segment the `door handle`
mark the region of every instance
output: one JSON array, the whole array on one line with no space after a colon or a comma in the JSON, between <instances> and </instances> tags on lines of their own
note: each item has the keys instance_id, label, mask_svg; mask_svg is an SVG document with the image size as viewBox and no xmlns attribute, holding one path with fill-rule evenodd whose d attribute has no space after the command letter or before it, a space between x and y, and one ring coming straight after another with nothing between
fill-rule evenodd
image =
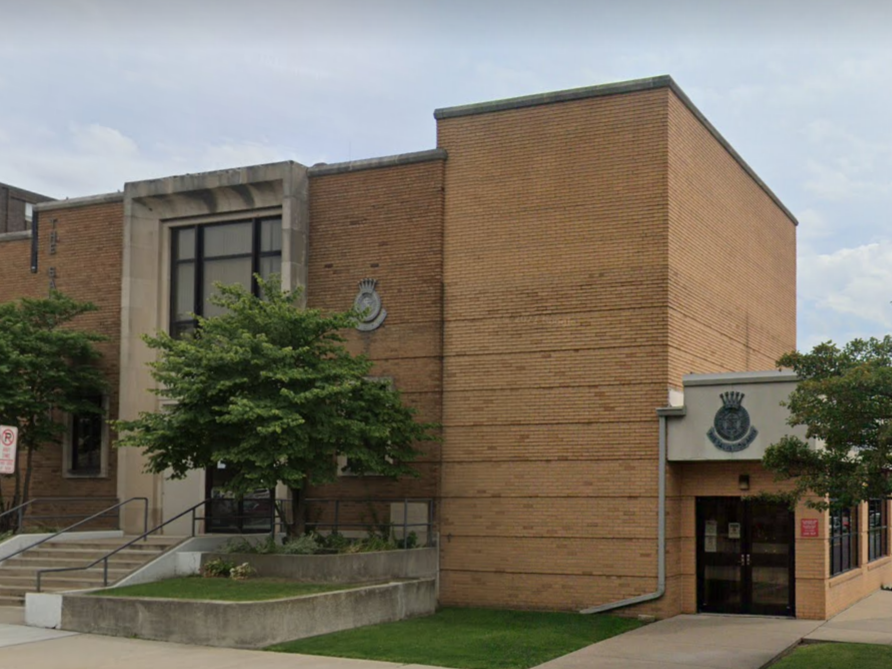
<instances>
[{"instance_id":1,"label":"door handle","mask_svg":"<svg viewBox=\"0 0 892 669\"><path fill-rule=\"evenodd\" d=\"M740 566L746 566L746 556L745 554L741 554L740 557Z\"/></svg>"},{"instance_id":2,"label":"door handle","mask_svg":"<svg viewBox=\"0 0 892 669\"><path fill-rule=\"evenodd\" d=\"M746 554L746 566L750 566L751 562L751 554Z\"/></svg>"}]
</instances>

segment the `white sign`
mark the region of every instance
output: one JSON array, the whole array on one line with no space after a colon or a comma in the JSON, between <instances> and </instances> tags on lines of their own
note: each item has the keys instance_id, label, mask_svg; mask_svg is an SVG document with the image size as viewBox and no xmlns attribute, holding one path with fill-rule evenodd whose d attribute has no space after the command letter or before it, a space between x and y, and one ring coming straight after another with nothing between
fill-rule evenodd
<instances>
[{"instance_id":1,"label":"white sign","mask_svg":"<svg viewBox=\"0 0 892 669\"><path fill-rule=\"evenodd\" d=\"M17 448L18 428L9 426L0 426L0 474L11 474L15 473L17 457Z\"/></svg>"},{"instance_id":2,"label":"white sign","mask_svg":"<svg viewBox=\"0 0 892 669\"><path fill-rule=\"evenodd\" d=\"M717 534L718 524L716 520L706 520L705 525L704 535L708 537L710 536L714 537L718 535Z\"/></svg>"},{"instance_id":3,"label":"white sign","mask_svg":"<svg viewBox=\"0 0 892 669\"><path fill-rule=\"evenodd\" d=\"M729 523L728 528L728 539L741 539L741 523Z\"/></svg>"}]
</instances>

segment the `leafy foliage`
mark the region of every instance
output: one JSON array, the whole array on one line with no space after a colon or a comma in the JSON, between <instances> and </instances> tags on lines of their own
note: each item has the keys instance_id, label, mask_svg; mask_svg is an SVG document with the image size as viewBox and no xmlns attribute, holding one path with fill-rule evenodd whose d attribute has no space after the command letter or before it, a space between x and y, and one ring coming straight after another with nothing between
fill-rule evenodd
<instances>
[{"instance_id":1,"label":"leafy foliage","mask_svg":"<svg viewBox=\"0 0 892 669\"><path fill-rule=\"evenodd\" d=\"M809 353L792 352L782 357L777 364L794 369L800 380L786 404L790 412L789 424L807 426L807 437L822 440L825 448L813 449L799 437L787 436L767 449L763 461L764 467L775 472L779 479L794 479L796 499L812 494L819 499L809 501L810 506L823 509L829 506L844 508L872 498L892 495L892 480L889 475L892 470L892 336L881 339L854 340L841 348L830 342L819 344Z\"/></svg>"},{"instance_id":2,"label":"leafy foliage","mask_svg":"<svg viewBox=\"0 0 892 669\"><path fill-rule=\"evenodd\" d=\"M201 569L201 575L206 578L229 578L232 571L236 566L233 562L219 558L208 561Z\"/></svg>"},{"instance_id":3,"label":"leafy foliage","mask_svg":"<svg viewBox=\"0 0 892 669\"><path fill-rule=\"evenodd\" d=\"M19 469L14 476L14 492L6 505L0 493L0 509L13 507L28 500L30 493L30 475L33 452L44 444L59 442L66 429L64 413L95 413L101 410L87 398L101 393L107 386L97 363L101 356L94 345L106 339L97 333L74 329L78 316L97 310L93 304L77 301L54 290L48 298L26 299L0 304L0 376L5 380L0 386L0 424L17 426L19 430L19 451L27 453L23 479Z\"/></svg>"},{"instance_id":4,"label":"leafy foliage","mask_svg":"<svg viewBox=\"0 0 892 669\"><path fill-rule=\"evenodd\" d=\"M271 489L281 482L296 491L336 480L336 455L347 455L354 472L394 476L416 473L408 464L416 455L415 442L432 439L431 426L414 421L414 411L402 404L400 395L385 383L367 380L373 365L365 356L353 356L345 349L340 332L356 324L356 312L326 314L319 310L298 308L299 293L282 292L276 277L267 282L258 277L264 298L256 297L240 286L222 286L213 303L224 308L224 314L214 318L198 318L198 334L177 340L164 333L143 338L159 354L151 372L158 385L157 394L173 401L165 411L141 414L136 420L116 423L123 435L118 445L142 448L148 458L148 470L183 478L189 471L224 462L235 472L226 487L238 497L258 489Z\"/></svg>"},{"instance_id":5,"label":"leafy foliage","mask_svg":"<svg viewBox=\"0 0 892 669\"><path fill-rule=\"evenodd\" d=\"M256 571L247 561L230 569L230 578L242 581L254 576L258 573Z\"/></svg>"}]
</instances>

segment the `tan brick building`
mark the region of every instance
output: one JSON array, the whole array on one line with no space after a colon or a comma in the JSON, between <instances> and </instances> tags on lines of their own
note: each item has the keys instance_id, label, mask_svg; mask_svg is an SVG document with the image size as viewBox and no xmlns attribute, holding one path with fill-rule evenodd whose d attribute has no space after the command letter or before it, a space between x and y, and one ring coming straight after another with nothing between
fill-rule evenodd
<instances>
[{"instance_id":1,"label":"tan brick building","mask_svg":"<svg viewBox=\"0 0 892 669\"><path fill-rule=\"evenodd\" d=\"M624 612L669 615L707 609L823 618L892 578L887 538L878 548L868 521L888 525L888 506L866 508L856 519L831 519L801 508L795 514L742 500L752 492L777 489L757 463L775 427L784 424L779 402L794 381L785 376L732 374L767 370L796 343L796 220L668 76L437 110L437 148L400 156L309 167L291 162L128 183L122 193L39 205L38 275L29 274L29 243L0 238L4 298L46 290L48 268L54 267L58 289L102 303L94 326L109 332L108 372L120 380L108 403L113 418L159 409L145 366L151 354L138 337L147 331L189 329L191 312L205 310L210 279L249 282L251 270L281 273L285 287L304 286L309 306L339 310L351 307L363 279L372 279L387 317L348 337L351 350L367 353L426 421L442 423L443 441L427 448L417 464L419 478L396 481L348 476L311 494L337 498L406 497L436 499L441 551L441 601L445 604L594 610L625 601ZM211 493L222 472L199 470L182 482L144 474L140 453L107 449L102 482L68 478L69 485L152 499L153 519L168 518ZM54 486L64 455L49 448L41 485ZM47 249L48 220L62 236L52 258ZM848 559L843 559L840 528L858 529L847 533ZM710 438L711 420L730 431ZM720 400L744 387L747 400Z\"/></svg>"}]
</instances>

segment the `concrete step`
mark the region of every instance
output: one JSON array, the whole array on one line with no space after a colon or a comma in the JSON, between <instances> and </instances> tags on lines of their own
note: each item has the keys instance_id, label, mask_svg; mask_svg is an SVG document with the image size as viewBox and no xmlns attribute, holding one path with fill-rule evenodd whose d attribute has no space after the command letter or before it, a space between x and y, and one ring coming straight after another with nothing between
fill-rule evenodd
<instances>
[{"instance_id":1,"label":"concrete step","mask_svg":"<svg viewBox=\"0 0 892 669\"><path fill-rule=\"evenodd\" d=\"M131 536L92 540L62 541L47 542L8 560L0 562L0 598L21 603L26 592L35 592L37 572L44 569L83 567L102 558L135 538ZM108 561L107 584L112 585L183 541L184 537L161 536L140 540L116 553ZM42 577L41 588L42 592L59 592L63 591L100 588L104 586L105 577L104 564L100 563L92 567L62 572L48 572Z\"/></svg>"},{"instance_id":2,"label":"concrete step","mask_svg":"<svg viewBox=\"0 0 892 669\"><path fill-rule=\"evenodd\" d=\"M71 567L82 566L93 561L80 558L41 557L25 554L0 563L0 573L7 567L13 568L26 567L36 570L44 568L61 567ZM109 567L122 568L134 570L146 564L148 560L140 555L138 558L117 554L109 558Z\"/></svg>"},{"instance_id":3,"label":"concrete step","mask_svg":"<svg viewBox=\"0 0 892 669\"><path fill-rule=\"evenodd\" d=\"M38 570L25 567L10 567L4 566L0 568L0 583L5 584L10 584L16 580L25 578L36 579ZM87 578L93 578L95 575L101 578L104 572L102 564L85 569L79 569L66 572L50 572L44 575L43 579L73 576ZM109 578L121 578L129 573L133 570L126 568L114 568L110 566L108 570Z\"/></svg>"},{"instance_id":4,"label":"concrete step","mask_svg":"<svg viewBox=\"0 0 892 669\"><path fill-rule=\"evenodd\" d=\"M5 586L0 586L0 597L9 597L18 598L23 600L26 593L31 592L36 592L36 588L33 584L28 587ZM62 592L73 589L65 586L46 586L42 588L42 592L46 593L57 592ZM94 589L97 586L87 586Z\"/></svg>"},{"instance_id":5,"label":"concrete step","mask_svg":"<svg viewBox=\"0 0 892 669\"><path fill-rule=\"evenodd\" d=\"M101 574L94 576L87 577L80 573L72 575L65 574L45 576L41 585L41 591L88 589L105 587ZM0 594L14 594L20 592L36 592L36 577L32 576L28 578L15 578L3 579L0 588ZM118 580L110 576L107 585L111 585Z\"/></svg>"},{"instance_id":6,"label":"concrete step","mask_svg":"<svg viewBox=\"0 0 892 669\"><path fill-rule=\"evenodd\" d=\"M66 542L55 541L47 542L31 550L46 549L54 550L87 549L96 549L106 551L113 550L129 542L133 538L124 538L111 541L107 540L87 541L64 541ZM147 550L151 551L164 550L180 542L179 540L165 540L161 541L145 540L139 540L128 546L128 550Z\"/></svg>"},{"instance_id":7,"label":"concrete step","mask_svg":"<svg viewBox=\"0 0 892 669\"><path fill-rule=\"evenodd\" d=\"M106 556L112 549L81 548L49 549L41 547L26 552L17 557L26 557L46 559L77 559L87 562ZM123 558L147 561L165 552L163 548L157 548L138 550L127 548L116 553L115 557L119 556Z\"/></svg>"}]
</instances>

